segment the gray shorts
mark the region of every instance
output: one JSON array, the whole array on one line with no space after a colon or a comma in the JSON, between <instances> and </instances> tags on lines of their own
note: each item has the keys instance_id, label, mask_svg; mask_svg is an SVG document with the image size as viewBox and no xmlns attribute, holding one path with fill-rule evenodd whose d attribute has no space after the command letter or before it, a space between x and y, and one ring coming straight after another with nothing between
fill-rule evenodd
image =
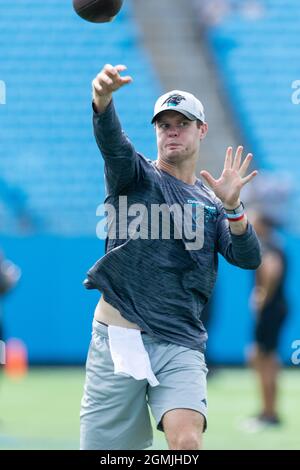
<instances>
[{"instance_id":1,"label":"gray shorts","mask_svg":"<svg viewBox=\"0 0 300 470\"><path fill-rule=\"evenodd\" d=\"M114 367L109 348L107 327L94 320L93 325L92 339L90 344L86 366L86 377L83 396L81 404L80 448L84 450L140 450L152 446L153 435L149 412L149 406L155 419L158 429L162 431L161 421L165 413L171 410L180 408L196 410L207 418L206 366L204 356L201 352L167 342L155 339L143 333L142 338L150 359L152 369L160 384L155 387L151 387L146 380L136 380L131 377L114 374Z\"/></svg>"}]
</instances>

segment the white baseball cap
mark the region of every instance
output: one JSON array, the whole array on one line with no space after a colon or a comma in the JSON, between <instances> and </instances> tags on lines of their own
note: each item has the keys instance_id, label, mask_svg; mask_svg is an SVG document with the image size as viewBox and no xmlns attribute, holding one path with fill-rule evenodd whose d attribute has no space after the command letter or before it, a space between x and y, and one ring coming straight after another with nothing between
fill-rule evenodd
<instances>
[{"instance_id":1,"label":"white baseball cap","mask_svg":"<svg viewBox=\"0 0 300 470\"><path fill-rule=\"evenodd\" d=\"M178 112L182 114L191 120L199 120L205 122L204 108L201 102L192 94L184 91L177 90L173 90L158 98L155 104L153 117L151 122L154 123L157 117L161 112L169 110Z\"/></svg>"}]
</instances>

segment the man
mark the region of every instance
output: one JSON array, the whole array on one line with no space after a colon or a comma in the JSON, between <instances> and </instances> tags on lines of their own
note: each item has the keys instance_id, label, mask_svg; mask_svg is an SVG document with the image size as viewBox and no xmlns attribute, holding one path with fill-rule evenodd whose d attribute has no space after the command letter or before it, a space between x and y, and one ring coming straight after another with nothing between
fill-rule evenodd
<instances>
[{"instance_id":1,"label":"man","mask_svg":"<svg viewBox=\"0 0 300 470\"><path fill-rule=\"evenodd\" d=\"M158 157L155 162L146 159L136 151L121 129L114 107L112 96L115 91L133 80L130 76L120 76L126 67L107 64L93 82L93 99L95 136L105 162L106 202L114 206L119 212L125 196L130 209L143 206L140 227L132 228L132 219L127 220L124 228L124 217L108 218L108 232L113 233L112 225L117 227L117 236L106 239L106 254L89 270L85 286L90 289L97 289L103 294L95 312L92 338L86 368L86 379L81 411L81 449L144 449L152 444L152 432L147 403L150 407L159 429L164 431L170 449L200 449L207 413L205 349L206 333L200 319L201 312L210 296L216 277L218 251L231 263L246 269L256 269L260 262L259 243L240 202L240 189L257 174L245 175L251 160L250 153L241 165L242 146L232 160L232 147L227 150L224 171L217 181L206 170L200 173L214 191L209 190L195 175L196 164L199 157L200 143L204 138L208 129L202 104L191 94L175 90L159 98L156 104L153 119L157 137ZM157 205L172 208L171 226L173 237L164 236L164 226L159 231L159 237L148 233L147 217ZM188 206L195 235L193 240L191 227L182 233L188 224L179 217L180 208Z\"/></svg>"},{"instance_id":2,"label":"man","mask_svg":"<svg viewBox=\"0 0 300 470\"><path fill-rule=\"evenodd\" d=\"M0 372L1 370L1 365L5 364L2 356L4 353L4 341L5 337L4 332L4 322L2 304L2 299L16 286L19 281L21 277L21 269L12 262L5 258L4 254L0 250L0 314Z\"/></svg>"},{"instance_id":3,"label":"man","mask_svg":"<svg viewBox=\"0 0 300 470\"><path fill-rule=\"evenodd\" d=\"M251 306L256 315L255 328L255 343L251 359L252 364L256 371L260 386L262 405L262 409L258 416L247 421L246 426L248 430L253 431L262 427L279 425L280 421L277 410L278 379L279 365L277 357L277 351L280 334L288 311L288 307L285 292L285 282L287 267L286 257L280 242L275 235L276 224L271 215L259 210L252 210L251 215L251 220L261 241L262 247L262 262L255 274L255 284L251 296Z\"/></svg>"}]
</instances>

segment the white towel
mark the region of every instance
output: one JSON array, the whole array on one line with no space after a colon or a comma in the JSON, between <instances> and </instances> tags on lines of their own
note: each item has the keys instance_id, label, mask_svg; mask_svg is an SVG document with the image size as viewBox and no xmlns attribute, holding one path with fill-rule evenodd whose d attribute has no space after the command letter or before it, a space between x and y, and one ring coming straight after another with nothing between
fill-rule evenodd
<instances>
[{"instance_id":1,"label":"white towel","mask_svg":"<svg viewBox=\"0 0 300 470\"><path fill-rule=\"evenodd\" d=\"M139 380L147 379L149 383L152 387L159 385L159 383L152 370L149 356L144 346L140 331L136 329L131 329L114 326L108 326L109 345L112 358L114 365L114 373L119 375L132 376L134 379Z\"/></svg>"}]
</instances>

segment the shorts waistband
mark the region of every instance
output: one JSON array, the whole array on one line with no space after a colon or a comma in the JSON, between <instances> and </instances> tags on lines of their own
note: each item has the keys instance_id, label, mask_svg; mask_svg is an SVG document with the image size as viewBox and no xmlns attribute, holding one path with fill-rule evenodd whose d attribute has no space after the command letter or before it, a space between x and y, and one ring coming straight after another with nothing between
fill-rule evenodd
<instances>
[{"instance_id":1,"label":"shorts waistband","mask_svg":"<svg viewBox=\"0 0 300 470\"><path fill-rule=\"evenodd\" d=\"M93 319L93 324L92 322L93 330L97 330L97 333L104 337L108 339L108 326L102 322L100 322L95 319ZM141 330L141 335L144 342L152 342L156 340L150 336L146 332L142 331Z\"/></svg>"}]
</instances>

